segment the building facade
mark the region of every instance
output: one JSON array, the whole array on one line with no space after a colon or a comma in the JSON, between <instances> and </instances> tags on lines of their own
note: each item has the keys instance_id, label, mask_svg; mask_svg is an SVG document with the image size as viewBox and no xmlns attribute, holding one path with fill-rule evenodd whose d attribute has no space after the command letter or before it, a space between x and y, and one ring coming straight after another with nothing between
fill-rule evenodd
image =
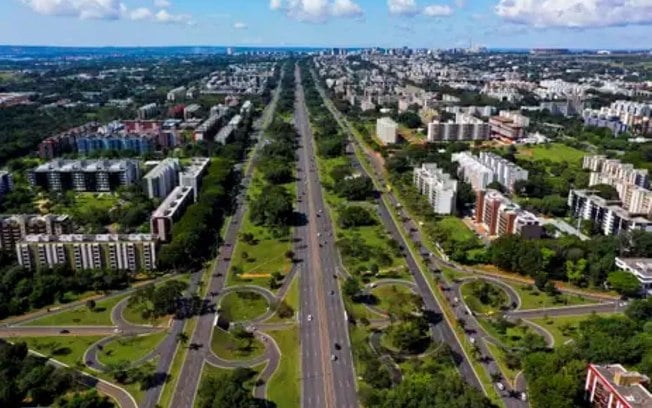
<instances>
[{"instance_id":1,"label":"building facade","mask_svg":"<svg viewBox=\"0 0 652 408\"><path fill-rule=\"evenodd\" d=\"M490 132L490 128L489 124L480 119L465 113L457 113L455 122L443 122L435 121L428 124L427 135L428 142L465 141L485 140L489 139Z\"/></svg>"},{"instance_id":2,"label":"building facade","mask_svg":"<svg viewBox=\"0 0 652 408\"><path fill-rule=\"evenodd\" d=\"M620 200L607 200L597 195L595 191L589 190L570 190L568 198L568 205L574 218L590 221L605 235L617 235L623 232L637 230L648 231L652 232L652 221L646 218L631 214L622 207Z\"/></svg>"},{"instance_id":3,"label":"building facade","mask_svg":"<svg viewBox=\"0 0 652 408\"><path fill-rule=\"evenodd\" d=\"M498 116L491 117L489 121L491 129L491 137L497 138L506 141L512 142L525 137L525 130L529 125L530 121L528 117L523 115L518 112L500 111Z\"/></svg>"},{"instance_id":4,"label":"building facade","mask_svg":"<svg viewBox=\"0 0 652 408\"><path fill-rule=\"evenodd\" d=\"M452 179L450 175L444 172L434 164L424 164L419 168L415 168L413 174L413 181L420 193L426 196L433 209L436 214L452 214L456 209L457 180Z\"/></svg>"},{"instance_id":5,"label":"building facade","mask_svg":"<svg viewBox=\"0 0 652 408\"><path fill-rule=\"evenodd\" d=\"M501 157L492 153L482 151L479 156L474 156L469 152L462 152L453 154L450 161L459 163L458 174L463 178L465 182L470 183L475 192L486 189L489 184L495 181L499 183L509 191L513 191L516 181L528 179L528 172L520 167Z\"/></svg>"},{"instance_id":6,"label":"building facade","mask_svg":"<svg viewBox=\"0 0 652 408\"><path fill-rule=\"evenodd\" d=\"M50 191L63 191L74 190L80 192L108 192L113 191L122 186L135 184L139 178L140 172L138 162L134 160L55 160L34 168L28 172L28 179L32 187L40 187Z\"/></svg>"},{"instance_id":7,"label":"building facade","mask_svg":"<svg viewBox=\"0 0 652 408\"><path fill-rule=\"evenodd\" d=\"M515 234L531 239L539 239L543 234L543 230L537 217L533 214L527 211L523 210L517 205L497 191L489 189L477 192L476 198L475 215L475 222L482 225L489 236L499 236Z\"/></svg>"},{"instance_id":8,"label":"building facade","mask_svg":"<svg viewBox=\"0 0 652 408\"><path fill-rule=\"evenodd\" d=\"M112 235L107 234L93 235L79 235L75 234L61 235L52 235L41 234L37 235L28 235L16 244L15 248L19 263L26 268L34 270L52 268L59 265L66 265L75 270L103 269L126 270L133 272L152 271L156 270L157 242L156 236L151 234Z\"/></svg>"},{"instance_id":9,"label":"building facade","mask_svg":"<svg viewBox=\"0 0 652 408\"><path fill-rule=\"evenodd\" d=\"M376 124L376 134L379 139L385 144L393 144L397 143L397 133L398 125L390 118L388 117L378 118Z\"/></svg>"},{"instance_id":10,"label":"building facade","mask_svg":"<svg viewBox=\"0 0 652 408\"><path fill-rule=\"evenodd\" d=\"M13 179L11 175L8 171L4 171L0 170L0 199L6 194L12 190L13 188Z\"/></svg>"},{"instance_id":11,"label":"building facade","mask_svg":"<svg viewBox=\"0 0 652 408\"><path fill-rule=\"evenodd\" d=\"M602 365L589 364L585 384L586 398L592 408L644 408L652 406L652 394L644 387L650 382L648 377L636 372L628 372L621 364Z\"/></svg>"},{"instance_id":12,"label":"building facade","mask_svg":"<svg viewBox=\"0 0 652 408\"><path fill-rule=\"evenodd\" d=\"M68 215L55 215L51 214L45 215L21 214L19 215L0 215L0 249L9 252L14 251L16 243L22 240L25 236L35 234L59 235L72 233L73 229L72 221Z\"/></svg>"},{"instance_id":13,"label":"building facade","mask_svg":"<svg viewBox=\"0 0 652 408\"><path fill-rule=\"evenodd\" d=\"M193 192L193 199L195 203L197 201L201 187L201 180L207 172L210 164L210 158L197 157L193 157L188 165L185 165L179 175L179 185L183 187L190 187Z\"/></svg>"},{"instance_id":14,"label":"building facade","mask_svg":"<svg viewBox=\"0 0 652 408\"><path fill-rule=\"evenodd\" d=\"M167 158L158 164L144 176L143 181L146 192L149 198L155 198L164 199L179 183L179 172L181 168L180 165L179 160L175 158Z\"/></svg>"},{"instance_id":15,"label":"building facade","mask_svg":"<svg viewBox=\"0 0 652 408\"><path fill-rule=\"evenodd\" d=\"M180 187L175 188L152 214L150 220L150 225L152 234L156 234L161 241L168 242L171 240L173 223L177 221L183 214L188 206L193 203L193 189L190 187Z\"/></svg>"}]
</instances>

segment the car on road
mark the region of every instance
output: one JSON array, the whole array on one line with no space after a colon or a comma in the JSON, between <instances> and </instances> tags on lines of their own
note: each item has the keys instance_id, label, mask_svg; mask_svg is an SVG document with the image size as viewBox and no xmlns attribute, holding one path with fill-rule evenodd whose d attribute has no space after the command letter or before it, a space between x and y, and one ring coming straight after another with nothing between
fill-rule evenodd
<instances>
[{"instance_id":1,"label":"car on road","mask_svg":"<svg viewBox=\"0 0 652 408\"><path fill-rule=\"evenodd\" d=\"M505 387L501 382L497 382L499 383L496 383L497 388L501 391L502 391L506 388Z\"/></svg>"},{"instance_id":2,"label":"car on road","mask_svg":"<svg viewBox=\"0 0 652 408\"><path fill-rule=\"evenodd\" d=\"M66 329L63 329L58 332L61 334L69 334L70 332L70 331Z\"/></svg>"},{"instance_id":3,"label":"car on road","mask_svg":"<svg viewBox=\"0 0 652 408\"><path fill-rule=\"evenodd\" d=\"M526 400L527 402L527 394L524 392L523 391L520 395L521 400L525 402Z\"/></svg>"},{"instance_id":4,"label":"car on road","mask_svg":"<svg viewBox=\"0 0 652 408\"><path fill-rule=\"evenodd\" d=\"M330 292L330 295L334 295L335 293L334 289L333 291L332 289Z\"/></svg>"},{"instance_id":5,"label":"car on road","mask_svg":"<svg viewBox=\"0 0 652 408\"><path fill-rule=\"evenodd\" d=\"M312 316L310 313L307 317L307 319L309 322L312 321Z\"/></svg>"},{"instance_id":6,"label":"car on road","mask_svg":"<svg viewBox=\"0 0 652 408\"><path fill-rule=\"evenodd\" d=\"M334 346L336 350L341 350L341 345L337 342L336 343L335 341Z\"/></svg>"},{"instance_id":7,"label":"car on road","mask_svg":"<svg viewBox=\"0 0 652 408\"><path fill-rule=\"evenodd\" d=\"M331 354L331 361L335 361L337 360L337 356L335 354Z\"/></svg>"}]
</instances>

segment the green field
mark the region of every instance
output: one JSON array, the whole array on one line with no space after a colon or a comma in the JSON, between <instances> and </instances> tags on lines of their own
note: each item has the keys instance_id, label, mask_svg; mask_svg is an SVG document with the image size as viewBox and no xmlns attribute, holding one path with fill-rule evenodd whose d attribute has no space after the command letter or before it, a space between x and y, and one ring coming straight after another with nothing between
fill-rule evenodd
<instances>
[{"instance_id":1,"label":"green field","mask_svg":"<svg viewBox=\"0 0 652 408\"><path fill-rule=\"evenodd\" d=\"M473 281L469 282L465 282L461 287L461 293L464 299L464 301L473 312L485 315L492 315L500 311L500 307L506 305L508 301L508 294L499 286L483 281ZM474 294L474 288L475 288L481 285L487 285L495 291L488 298L486 302L484 302Z\"/></svg>"},{"instance_id":2,"label":"green field","mask_svg":"<svg viewBox=\"0 0 652 408\"><path fill-rule=\"evenodd\" d=\"M220 302L220 307L221 311L231 322L251 320L264 314L270 306L265 298L260 294L253 292L236 292L227 294Z\"/></svg>"},{"instance_id":3,"label":"green field","mask_svg":"<svg viewBox=\"0 0 652 408\"><path fill-rule=\"evenodd\" d=\"M533 334L540 337L542 337L526 324L522 324L507 328L504 334L500 333L497 328L491 320L484 318L478 318L477 320L485 331L492 337L500 342L506 347L512 348L517 347L515 348L521 347L521 340L528 334Z\"/></svg>"},{"instance_id":4,"label":"green field","mask_svg":"<svg viewBox=\"0 0 652 408\"><path fill-rule=\"evenodd\" d=\"M268 383L268 397L272 401L280 408L296 408L300 407L301 397L300 392L301 362L299 358L300 352L298 329L294 328L290 330L268 332L275 340L278 345L282 355L279 366L271 378Z\"/></svg>"},{"instance_id":5,"label":"green field","mask_svg":"<svg viewBox=\"0 0 652 408\"><path fill-rule=\"evenodd\" d=\"M33 350L73 367L79 367L84 364L83 359L84 354L88 348L102 338L97 336L53 336L49 337L31 337L7 338L6 340L12 342L25 342L29 349Z\"/></svg>"},{"instance_id":6,"label":"green field","mask_svg":"<svg viewBox=\"0 0 652 408\"><path fill-rule=\"evenodd\" d=\"M586 152L558 143L552 143L554 144L549 144L532 147L522 146L518 148L517 158L527 160L547 160L553 162L563 162L578 163L586 154Z\"/></svg>"},{"instance_id":7,"label":"green field","mask_svg":"<svg viewBox=\"0 0 652 408\"><path fill-rule=\"evenodd\" d=\"M404 285L386 285L388 286L383 286L373 289L371 292L376 298L379 302L374 306L380 309L387 313L391 310L395 310L395 308L401 306L396 304L396 297L402 294L409 294L414 293Z\"/></svg>"},{"instance_id":8,"label":"green field","mask_svg":"<svg viewBox=\"0 0 652 408\"><path fill-rule=\"evenodd\" d=\"M518 294L521 299L521 310L531 309L535 309L551 307L557 307L579 305L595 303L595 301L580 296L567 294L560 294L555 296L551 296L544 292L539 291L536 287L528 285L516 284L510 284L510 285Z\"/></svg>"},{"instance_id":9,"label":"green field","mask_svg":"<svg viewBox=\"0 0 652 408\"><path fill-rule=\"evenodd\" d=\"M83 305L73 309L59 313L53 312L49 315L39 319L24 324L27 326L113 326L111 319L111 312L114 307L118 303L128 295L120 295L108 299L97 301L95 309L92 312L87 306Z\"/></svg>"},{"instance_id":10,"label":"green field","mask_svg":"<svg viewBox=\"0 0 652 408\"><path fill-rule=\"evenodd\" d=\"M443 268L442 270L442 274L447 283L451 284L454 280L456 280L471 276L474 274L462 272L453 269L447 268Z\"/></svg>"},{"instance_id":11,"label":"green field","mask_svg":"<svg viewBox=\"0 0 652 408\"><path fill-rule=\"evenodd\" d=\"M108 365L115 364L124 361L132 363L144 357L151 352L158 346L168 334L165 330L157 333L141 336L121 337L105 345L102 350L98 354L98 358L103 364Z\"/></svg>"},{"instance_id":12,"label":"green field","mask_svg":"<svg viewBox=\"0 0 652 408\"><path fill-rule=\"evenodd\" d=\"M436 228L442 231L452 240L458 242L463 242L477 239L476 235L467 226L461 219L456 217L449 216L445 217L436 223Z\"/></svg>"},{"instance_id":13,"label":"green field","mask_svg":"<svg viewBox=\"0 0 652 408\"><path fill-rule=\"evenodd\" d=\"M247 348L240 347L237 340L229 333L219 328L215 328L212 335L211 347L212 351L219 357L228 360L249 360L263 355L265 351L265 346L258 340L254 338L251 343L251 346Z\"/></svg>"},{"instance_id":14,"label":"green field","mask_svg":"<svg viewBox=\"0 0 652 408\"><path fill-rule=\"evenodd\" d=\"M558 347L573 339L581 322L587 320L593 316L592 314L583 314L585 315L561 316L556 316L553 318L547 318L527 319L532 322L538 324L551 333L555 341L555 347ZM600 314L600 316L609 316L615 314Z\"/></svg>"}]
</instances>

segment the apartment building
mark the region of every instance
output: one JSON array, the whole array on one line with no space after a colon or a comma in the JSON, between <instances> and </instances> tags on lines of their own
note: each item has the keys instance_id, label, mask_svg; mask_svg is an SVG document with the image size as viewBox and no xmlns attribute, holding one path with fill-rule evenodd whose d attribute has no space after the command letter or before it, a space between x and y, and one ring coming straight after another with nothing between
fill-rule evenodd
<instances>
[{"instance_id":1,"label":"apartment building","mask_svg":"<svg viewBox=\"0 0 652 408\"><path fill-rule=\"evenodd\" d=\"M10 252L15 250L15 244L23 239L26 235L36 234L59 235L72 233L73 229L72 221L68 215L57 215L49 214L44 216L31 214L19 214L15 215L0 215L0 249Z\"/></svg>"},{"instance_id":2,"label":"apartment building","mask_svg":"<svg viewBox=\"0 0 652 408\"><path fill-rule=\"evenodd\" d=\"M495 181L499 183L510 191L513 191L515 182L519 180L528 180L528 172L515 164L499 156L489 152L481 152L479 156L473 156L470 151L452 154L451 161L459 163L458 174L463 178L465 182L470 183L475 192L485 189L491 183Z\"/></svg>"},{"instance_id":3,"label":"apartment building","mask_svg":"<svg viewBox=\"0 0 652 408\"><path fill-rule=\"evenodd\" d=\"M6 193L10 192L13 188L13 179L11 175L8 171L4 171L0 170L0 198L2 198Z\"/></svg>"},{"instance_id":4,"label":"apartment building","mask_svg":"<svg viewBox=\"0 0 652 408\"><path fill-rule=\"evenodd\" d=\"M142 155L154 150L156 142L153 135L149 134L111 134L87 134L76 137L75 143L77 152L81 155L88 155L100 151L107 151L111 150L120 151L132 151Z\"/></svg>"},{"instance_id":5,"label":"apartment building","mask_svg":"<svg viewBox=\"0 0 652 408\"><path fill-rule=\"evenodd\" d=\"M198 202L197 201L201 187L201 181L203 177L207 172L210 164L210 158L194 157L189 164L184 166L183 170L179 174L179 185L183 187L189 187L192 189L194 202Z\"/></svg>"},{"instance_id":6,"label":"apartment building","mask_svg":"<svg viewBox=\"0 0 652 408\"><path fill-rule=\"evenodd\" d=\"M179 172L181 168L179 159L173 158L167 158L160 162L145 175L143 180L146 192L149 198L157 198L162 199L169 195L172 190L179 184Z\"/></svg>"},{"instance_id":7,"label":"apartment building","mask_svg":"<svg viewBox=\"0 0 652 408\"><path fill-rule=\"evenodd\" d=\"M201 110L201 106L198 104L190 104L183 109L183 117L186 121L193 118L197 118Z\"/></svg>"},{"instance_id":8,"label":"apartment building","mask_svg":"<svg viewBox=\"0 0 652 408\"><path fill-rule=\"evenodd\" d=\"M608 159L602 155L596 155L594 156L586 156L583 160L583 168L591 170L589 182L589 186L604 184L614 187L618 192L623 208L633 214L637 214L652 218L652 191L649 190L650 182L647 169L636 169L632 164L622 163L618 160Z\"/></svg>"},{"instance_id":9,"label":"apartment building","mask_svg":"<svg viewBox=\"0 0 652 408\"><path fill-rule=\"evenodd\" d=\"M599 110L595 109L586 109L583 114L586 126L608 127L615 134L628 131L638 134L647 134L652 133L652 104L621 100L613 102L609 107L603 107Z\"/></svg>"},{"instance_id":10,"label":"apartment building","mask_svg":"<svg viewBox=\"0 0 652 408\"><path fill-rule=\"evenodd\" d=\"M137 111L137 116L139 120L146 120L156 116L158 113L158 105L155 103L151 103L141 106Z\"/></svg>"},{"instance_id":11,"label":"apartment building","mask_svg":"<svg viewBox=\"0 0 652 408\"><path fill-rule=\"evenodd\" d=\"M611 111L607 108L603 108L599 110L595 109L585 109L582 114L585 127L590 127L607 128L611 130L614 135L629 131L627 124L623 123L617 112Z\"/></svg>"},{"instance_id":12,"label":"apartment building","mask_svg":"<svg viewBox=\"0 0 652 408\"><path fill-rule=\"evenodd\" d=\"M628 372L621 364L601 365L589 364L585 384L586 398L592 408L644 408L652 406L652 395L645 386L649 383L649 378L637 372Z\"/></svg>"},{"instance_id":13,"label":"apartment building","mask_svg":"<svg viewBox=\"0 0 652 408\"><path fill-rule=\"evenodd\" d=\"M529 125L530 121L529 118L521 114L517 111L500 111L498 116L491 117L489 120L491 136L505 141L512 142L525 137L525 130Z\"/></svg>"},{"instance_id":14,"label":"apartment building","mask_svg":"<svg viewBox=\"0 0 652 408\"><path fill-rule=\"evenodd\" d=\"M397 143L397 133L398 125L390 118L388 117L378 118L376 124L376 134L379 139L385 144L393 144Z\"/></svg>"},{"instance_id":15,"label":"apartment building","mask_svg":"<svg viewBox=\"0 0 652 408\"><path fill-rule=\"evenodd\" d=\"M568 204L574 218L591 221L597 226L604 235L617 235L623 232L638 230L648 231L652 232L652 221L644 217L632 214L623 208L621 200L607 200L601 197L597 196L595 191L589 190L570 190L568 198Z\"/></svg>"},{"instance_id":16,"label":"apartment building","mask_svg":"<svg viewBox=\"0 0 652 408\"><path fill-rule=\"evenodd\" d=\"M76 137L84 134L97 132L101 125L97 122L90 122L86 124L49 137L42 141L39 145L38 149L40 158L45 159L52 159L65 153L74 152L76 148Z\"/></svg>"},{"instance_id":17,"label":"apartment building","mask_svg":"<svg viewBox=\"0 0 652 408\"><path fill-rule=\"evenodd\" d=\"M647 296L652 295L652 258L625 258L615 257L615 265L620 269L630 273L636 277L640 284L642 292Z\"/></svg>"},{"instance_id":18,"label":"apartment building","mask_svg":"<svg viewBox=\"0 0 652 408\"><path fill-rule=\"evenodd\" d=\"M454 141L489 140L490 129L489 124L471 115L463 113L457 113L456 118L454 122L443 122L435 121L428 124L427 141L429 142Z\"/></svg>"},{"instance_id":19,"label":"apartment building","mask_svg":"<svg viewBox=\"0 0 652 408\"><path fill-rule=\"evenodd\" d=\"M67 265L74 270L102 269L127 270L134 272L145 271L149 272L156 269L157 239L155 235L149 234L141 234L119 235L112 234L86 235L75 234L57 235L38 234L25 236L15 247L17 257L21 266L32 270L37 269L50 268L60 265Z\"/></svg>"},{"instance_id":20,"label":"apartment building","mask_svg":"<svg viewBox=\"0 0 652 408\"><path fill-rule=\"evenodd\" d=\"M419 168L415 168L413 174L413 181L420 193L426 196L433 209L436 214L452 214L456 208L457 180L452 179L450 175L444 172L433 163L426 163Z\"/></svg>"},{"instance_id":21,"label":"apartment building","mask_svg":"<svg viewBox=\"0 0 652 408\"><path fill-rule=\"evenodd\" d=\"M172 235L172 229L173 223L177 221L183 214L188 206L193 203L193 189L190 187L184 187L180 186L175 188L152 214L150 220L151 232L157 235L159 239L164 242L169 242Z\"/></svg>"},{"instance_id":22,"label":"apartment building","mask_svg":"<svg viewBox=\"0 0 652 408\"><path fill-rule=\"evenodd\" d=\"M475 218L475 222L482 225L486 230L488 236L498 236L516 234L529 239L539 239L543 234L543 229L537 217L533 214L524 210L496 190L488 189L478 191L476 197Z\"/></svg>"},{"instance_id":23,"label":"apartment building","mask_svg":"<svg viewBox=\"0 0 652 408\"><path fill-rule=\"evenodd\" d=\"M134 184L138 181L140 173L138 162L134 160L54 160L28 171L28 179L32 187L40 187L50 191L62 191L73 190L81 192L105 192L114 191L121 186Z\"/></svg>"},{"instance_id":24,"label":"apartment building","mask_svg":"<svg viewBox=\"0 0 652 408\"><path fill-rule=\"evenodd\" d=\"M444 108L444 111L450 113L455 114L462 113L468 115L479 117L490 117L496 113L496 107L489 105L484 106L470 106L466 107L460 106L449 106Z\"/></svg>"},{"instance_id":25,"label":"apartment building","mask_svg":"<svg viewBox=\"0 0 652 408\"><path fill-rule=\"evenodd\" d=\"M167 93L167 98L166 98L168 102L176 102L185 98L187 92L187 88L183 86L179 87L178 87L171 90Z\"/></svg>"}]
</instances>

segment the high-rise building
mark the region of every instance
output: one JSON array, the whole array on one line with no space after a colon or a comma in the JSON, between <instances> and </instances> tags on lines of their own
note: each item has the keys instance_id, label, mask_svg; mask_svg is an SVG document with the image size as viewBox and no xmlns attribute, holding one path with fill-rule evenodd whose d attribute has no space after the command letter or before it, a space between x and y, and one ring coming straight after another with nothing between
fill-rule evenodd
<instances>
[{"instance_id":1,"label":"high-rise building","mask_svg":"<svg viewBox=\"0 0 652 408\"><path fill-rule=\"evenodd\" d=\"M514 112L508 111L500 111L498 116L491 117L489 121L491 129L491 137L498 138L503 140L512 142L525 137L525 128L529 127L530 119L526 116L522 115L519 111Z\"/></svg>"},{"instance_id":2,"label":"high-rise building","mask_svg":"<svg viewBox=\"0 0 652 408\"><path fill-rule=\"evenodd\" d=\"M89 133L95 133L100 128L100 124L97 122L90 122L79 127L70 129L64 132L49 137L40 143L38 148L40 158L45 159L52 159L65 153L74 152L76 149L76 136L83 135Z\"/></svg>"},{"instance_id":3,"label":"high-rise building","mask_svg":"<svg viewBox=\"0 0 652 408\"><path fill-rule=\"evenodd\" d=\"M513 191L515 182L528 179L528 172L515 164L499 156L489 152L481 152L479 156L474 156L469 152L460 152L452 155L451 161L458 162L459 166L458 170L459 174L466 182L470 183L475 191L479 191L484 189L492 182L496 181L510 191Z\"/></svg>"},{"instance_id":4,"label":"high-rise building","mask_svg":"<svg viewBox=\"0 0 652 408\"><path fill-rule=\"evenodd\" d=\"M480 119L465 113L457 113L455 122L443 122L435 121L428 124L427 137L428 142L466 141L485 140L489 139L489 125Z\"/></svg>"},{"instance_id":5,"label":"high-rise building","mask_svg":"<svg viewBox=\"0 0 652 408\"><path fill-rule=\"evenodd\" d=\"M180 187L175 188L152 214L150 220L151 232L157 235L162 242L167 242L171 239L173 223L179 219L183 214L185 210L193 201L193 189L190 187Z\"/></svg>"},{"instance_id":6,"label":"high-rise building","mask_svg":"<svg viewBox=\"0 0 652 408\"><path fill-rule=\"evenodd\" d=\"M167 101L171 102L175 102L185 98L187 92L187 88L183 86L179 87L178 87L171 90L167 93Z\"/></svg>"},{"instance_id":7,"label":"high-rise building","mask_svg":"<svg viewBox=\"0 0 652 408\"><path fill-rule=\"evenodd\" d=\"M415 168L413 174L413 181L420 193L426 196L433 209L436 214L452 214L456 206L457 180L452 179L449 174L445 173L433 163L424 164L419 168Z\"/></svg>"},{"instance_id":8,"label":"high-rise building","mask_svg":"<svg viewBox=\"0 0 652 408\"><path fill-rule=\"evenodd\" d=\"M180 165L179 160L175 158L167 158L159 163L145 175L143 180L144 182L145 189L149 198L155 198L164 199L179 183L179 172L181 168Z\"/></svg>"},{"instance_id":9,"label":"high-rise building","mask_svg":"<svg viewBox=\"0 0 652 408\"><path fill-rule=\"evenodd\" d=\"M652 395L645 386L650 382L648 377L637 372L628 372L621 364L603 365L589 364L585 384L586 397L589 403L592 408L644 408L652 406Z\"/></svg>"},{"instance_id":10,"label":"high-rise building","mask_svg":"<svg viewBox=\"0 0 652 408\"><path fill-rule=\"evenodd\" d=\"M37 269L50 268L60 265L67 265L74 270L102 269L125 270L134 272L145 271L149 272L156 269L156 260L157 240L155 235L147 234L113 235L108 234L92 235L51 235L42 234L38 235L28 235L16 244L15 248L19 263L24 267L32 270Z\"/></svg>"},{"instance_id":11,"label":"high-rise building","mask_svg":"<svg viewBox=\"0 0 652 408\"><path fill-rule=\"evenodd\" d=\"M115 191L119 186L131 185L137 182L140 173L137 160L54 160L29 171L28 178L32 187L41 187L49 191L60 191L75 190L81 192L106 192Z\"/></svg>"},{"instance_id":12,"label":"high-rise building","mask_svg":"<svg viewBox=\"0 0 652 408\"><path fill-rule=\"evenodd\" d=\"M0 170L0 199L7 193L11 191L13 188L13 180L11 175L8 171L4 171Z\"/></svg>"},{"instance_id":13,"label":"high-rise building","mask_svg":"<svg viewBox=\"0 0 652 408\"><path fill-rule=\"evenodd\" d=\"M144 120L149 119L157 115L158 111L158 105L155 103L150 103L140 107L137 112L138 119L140 120Z\"/></svg>"},{"instance_id":14,"label":"high-rise building","mask_svg":"<svg viewBox=\"0 0 652 408\"><path fill-rule=\"evenodd\" d=\"M51 214L45 215L22 214L18 215L0 215L0 249L7 251L14 251L15 244L28 235L35 234L58 235L71 233L73 229L72 221L68 215L55 215Z\"/></svg>"},{"instance_id":15,"label":"high-rise building","mask_svg":"<svg viewBox=\"0 0 652 408\"><path fill-rule=\"evenodd\" d=\"M475 222L482 225L486 229L488 236L500 236L504 235L517 234L530 239L539 239L543 234L543 230L537 217L533 214L527 211L523 210L517 205L497 191L489 189L477 192L475 214Z\"/></svg>"},{"instance_id":16,"label":"high-rise building","mask_svg":"<svg viewBox=\"0 0 652 408\"><path fill-rule=\"evenodd\" d=\"M398 125L390 118L388 117L378 118L376 124L376 134L379 139L385 144L393 144L397 143L397 133Z\"/></svg>"},{"instance_id":17,"label":"high-rise building","mask_svg":"<svg viewBox=\"0 0 652 408\"><path fill-rule=\"evenodd\" d=\"M193 157L190 163L184 166L183 170L179 174L179 185L183 187L188 187L192 188L194 202L198 202L197 201L201 187L201 180L208 170L210 163L210 158Z\"/></svg>"},{"instance_id":18,"label":"high-rise building","mask_svg":"<svg viewBox=\"0 0 652 408\"><path fill-rule=\"evenodd\" d=\"M652 221L646 218L637 215L631 214L621 206L622 202L619 200L607 200L597 195L595 191L589 190L570 190L568 198L568 204L574 218L590 221L605 235L617 235L623 232L637 230L648 231L652 232Z\"/></svg>"}]
</instances>

